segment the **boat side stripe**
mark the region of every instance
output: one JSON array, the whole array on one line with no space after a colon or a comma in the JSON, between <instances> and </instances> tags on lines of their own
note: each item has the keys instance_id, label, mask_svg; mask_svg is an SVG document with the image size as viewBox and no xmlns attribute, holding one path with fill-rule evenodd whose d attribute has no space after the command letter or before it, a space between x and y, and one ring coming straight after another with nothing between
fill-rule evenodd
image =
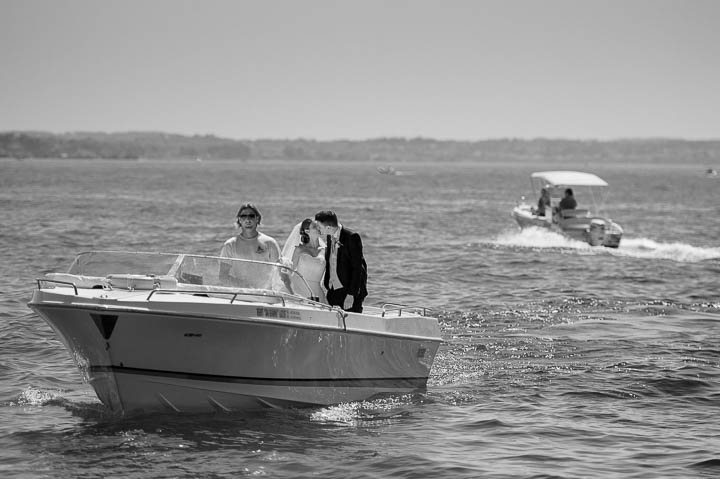
<instances>
[{"instance_id":1,"label":"boat side stripe","mask_svg":"<svg viewBox=\"0 0 720 479\"><path fill-rule=\"evenodd\" d=\"M317 387L393 387L422 388L426 387L427 377L401 377L379 378L272 378L229 376L167 371L119 366L90 366L90 373L106 373L125 374L172 378L199 381L249 384L260 385Z\"/></svg>"}]
</instances>

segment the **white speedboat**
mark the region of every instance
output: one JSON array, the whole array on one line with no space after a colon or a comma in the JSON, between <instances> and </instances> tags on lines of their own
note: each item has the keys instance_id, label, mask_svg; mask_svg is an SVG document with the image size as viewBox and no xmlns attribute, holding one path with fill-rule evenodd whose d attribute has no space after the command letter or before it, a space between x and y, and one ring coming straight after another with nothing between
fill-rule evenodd
<instances>
[{"instance_id":1,"label":"white speedboat","mask_svg":"<svg viewBox=\"0 0 720 479\"><path fill-rule=\"evenodd\" d=\"M619 246L623 233L621 226L600 213L608 192L608 183L594 174L574 171L544 171L531 173L531 183L535 198L539 198L541 189L545 188L549 192L551 204L544 215L539 215L535 205L528 204L523 196L520 203L512 210L511 215L522 228L531 227L542 227L560 232L573 239L584 241L593 246L600 245L615 248ZM587 205L589 207L559 210L559 202L566 188L572 188L580 205Z\"/></svg>"},{"instance_id":2,"label":"white speedboat","mask_svg":"<svg viewBox=\"0 0 720 479\"><path fill-rule=\"evenodd\" d=\"M424 391L441 338L438 320L421 308L389 304L378 307L367 306L362 314L347 312L277 288L279 274L299 274L278 264L197 255L100 251L79 254L67 273L51 273L38 280L29 306L47 321L70 352L85 379L94 388L100 401L116 414L164 410L182 412L235 411L266 407L301 407L364 400L380 394ZM235 277L219 279L219 265L231 263Z\"/></svg>"}]
</instances>

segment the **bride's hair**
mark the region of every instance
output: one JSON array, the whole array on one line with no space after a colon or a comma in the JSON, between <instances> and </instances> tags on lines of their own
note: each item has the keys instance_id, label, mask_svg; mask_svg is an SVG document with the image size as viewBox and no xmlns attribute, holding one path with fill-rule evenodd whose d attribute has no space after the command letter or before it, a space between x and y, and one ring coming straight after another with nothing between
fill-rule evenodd
<instances>
[{"instance_id":1,"label":"bride's hair","mask_svg":"<svg viewBox=\"0 0 720 479\"><path fill-rule=\"evenodd\" d=\"M311 218L307 218L301 223L300 232L300 239L302 244L306 244L310 242L310 238L307 232L308 227L314 222Z\"/></svg>"}]
</instances>

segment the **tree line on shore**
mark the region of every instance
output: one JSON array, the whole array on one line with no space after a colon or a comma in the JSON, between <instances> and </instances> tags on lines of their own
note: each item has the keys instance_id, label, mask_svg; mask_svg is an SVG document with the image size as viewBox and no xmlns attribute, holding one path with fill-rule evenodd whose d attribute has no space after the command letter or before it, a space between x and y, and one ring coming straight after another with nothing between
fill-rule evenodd
<instances>
[{"instance_id":1,"label":"tree line on shore","mask_svg":"<svg viewBox=\"0 0 720 479\"><path fill-rule=\"evenodd\" d=\"M308 139L272 139L238 140L217 137L213 135L183 135L153 132L100 133L94 132L56 133L23 131L0 132L0 158L107 159L233 159L237 160L262 159L371 161L383 163L422 161L454 161L458 160L497 161L542 159L600 161L605 159L664 163L691 161L714 164L720 161L720 140L644 139L612 140L524 139L496 139L472 141L442 140L427 138L380 138L364 140L342 140L320 141Z\"/></svg>"}]
</instances>

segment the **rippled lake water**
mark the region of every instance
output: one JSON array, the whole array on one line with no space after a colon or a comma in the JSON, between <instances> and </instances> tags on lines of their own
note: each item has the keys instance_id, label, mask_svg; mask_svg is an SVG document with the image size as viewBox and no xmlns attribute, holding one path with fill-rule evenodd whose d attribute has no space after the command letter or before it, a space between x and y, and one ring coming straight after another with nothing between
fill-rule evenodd
<instances>
[{"instance_id":1,"label":"rippled lake water","mask_svg":"<svg viewBox=\"0 0 720 479\"><path fill-rule=\"evenodd\" d=\"M117 161L1 160L0 165L0 237L3 271L0 281L0 476L5 477L493 477L712 477L720 476L720 291L720 180L704 176L703 165L605 162L595 165L548 161L415 163L397 166L402 175L379 174L374 163L259 161ZM109 416L48 326L26 307L37 277L49 271L64 271L78 252L97 249L217 253L223 241L234 233L232 222L240 202L257 202L263 214L262 230L283 242L293 225L322 208L336 209L341 222L362 234L369 268L369 305L389 301L432 306L440 319L444 339L425 393L322 408L230 415L156 415L122 420ZM532 199L528 174L543 169L573 169L596 172L612 185L605 209L626 230L620 249L593 248L546 231L518 229L509 214L521 194Z\"/></svg>"}]
</instances>

